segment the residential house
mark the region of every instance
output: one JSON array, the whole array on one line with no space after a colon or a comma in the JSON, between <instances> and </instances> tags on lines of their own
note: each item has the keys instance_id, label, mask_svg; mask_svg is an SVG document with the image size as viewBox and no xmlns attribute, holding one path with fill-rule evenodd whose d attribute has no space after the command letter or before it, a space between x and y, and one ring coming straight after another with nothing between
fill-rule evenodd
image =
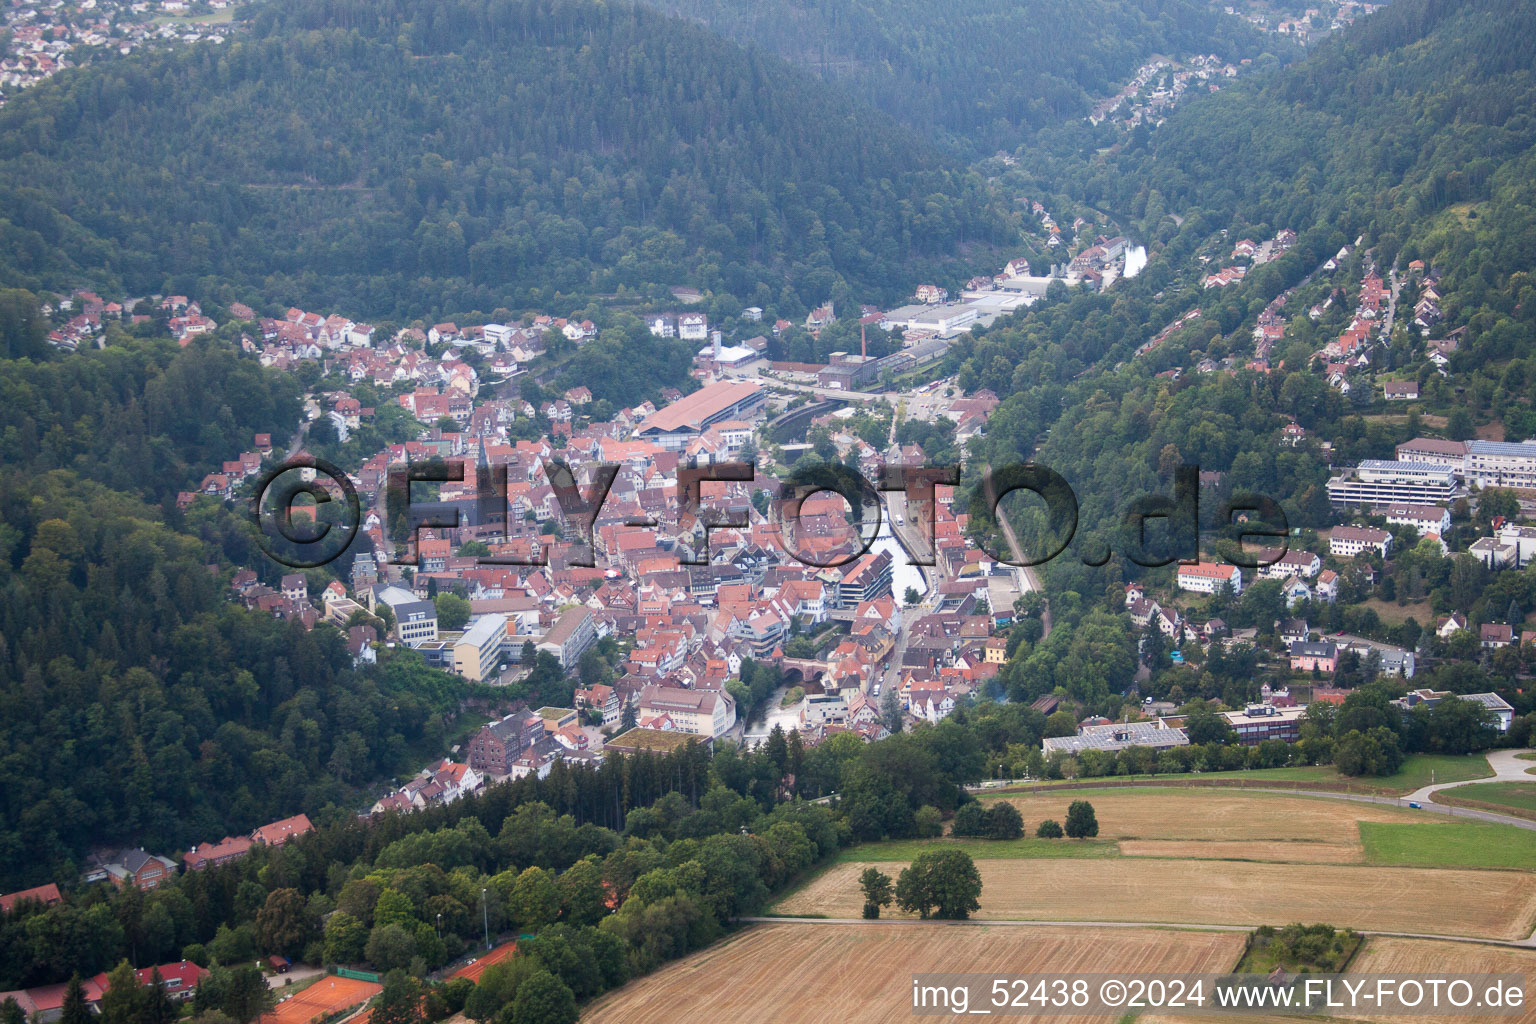
<instances>
[{"instance_id":1,"label":"residential house","mask_svg":"<svg viewBox=\"0 0 1536 1024\"><path fill-rule=\"evenodd\" d=\"M1392 537L1385 530L1369 527L1339 526L1332 529L1330 536L1330 553L1338 557L1353 558L1367 551L1372 551L1385 558L1390 548Z\"/></svg>"},{"instance_id":2,"label":"residential house","mask_svg":"<svg viewBox=\"0 0 1536 1024\"><path fill-rule=\"evenodd\" d=\"M1292 671L1306 672L1333 673L1336 667L1337 649L1336 645L1330 642L1303 642L1290 643L1289 649L1290 667Z\"/></svg>"}]
</instances>

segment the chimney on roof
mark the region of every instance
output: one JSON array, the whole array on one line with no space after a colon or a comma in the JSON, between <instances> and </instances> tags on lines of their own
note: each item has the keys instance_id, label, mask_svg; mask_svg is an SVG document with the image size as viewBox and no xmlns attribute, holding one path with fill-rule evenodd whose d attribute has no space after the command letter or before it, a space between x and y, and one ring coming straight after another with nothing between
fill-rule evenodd
<instances>
[{"instance_id":1,"label":"chimney on roof","mask_svg":"<svg viewBox=\"0 0 1536 1024\"><path fill-rule=\"evenodd\" d=\"M866 327L867 326L861 323L861 358L867 359L867 348Z\"/></svg>"}]
</instances>

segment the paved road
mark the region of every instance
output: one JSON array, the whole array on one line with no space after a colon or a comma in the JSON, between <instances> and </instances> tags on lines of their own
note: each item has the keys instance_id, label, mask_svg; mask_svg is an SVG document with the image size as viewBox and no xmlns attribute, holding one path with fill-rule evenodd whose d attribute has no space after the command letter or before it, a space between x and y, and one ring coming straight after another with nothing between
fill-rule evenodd
<instances>
[{"instance_id":1,"label":"paved road","mask_svg":"<svg viewBox=\"0 0 1536 1024\"><path fill-rule=\"evenodd\" d=\"M1241 792L1256 792L1273 793L1295 796L1336 799L1406 808L1411 796L1393 797L1359 794L1273 788L1242 787ZM1425 802L1419 809L1424 812L1510 825L1522 829L1536 831L1536 821L1500 814Z\"/></svg>"},{"instance_id":2,"label":"paved road","mask_svg":"<svg viewBox=\"0 0 1536 1024\"><path fill-rule=\"evenodd\" d=\"M1505 749L1489 751L1486 757L1495 774L1493 778L1476 779L1434 784L1424 787L1409 794L1405 799L1417 801L1429 801L1432 794L1445 790L1478 783L1500 781L1536 782L1536 777L1527 773L1527 769L1536 767L1531 761L1520 759L1518 755L1531 752L1527 750ZM1470 809L1460 809L1467 814L1473 813Z\"/></svg>"}]
</instances>

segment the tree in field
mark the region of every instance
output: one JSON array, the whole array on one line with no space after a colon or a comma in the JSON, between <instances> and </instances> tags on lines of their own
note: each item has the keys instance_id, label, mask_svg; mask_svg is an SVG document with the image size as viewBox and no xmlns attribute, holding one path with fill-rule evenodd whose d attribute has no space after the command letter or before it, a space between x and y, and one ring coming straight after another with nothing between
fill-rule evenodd
<instances>
[{"instance_id":1,"label":"tree in field","mask_svg":"<svg viewBox=\"0 0 1536 1024\"><path fill-rule=\"evenodd\" d=\"M971 857L961 849L926 850L899 874L895 890L896 903L905 912L918 914L922 918L965 919L978 908L982 882Z\"/></svg>"},{"instance_id":2,"label":"tree in field","mask_svg":"<svg viewBox=\"0 0 1536 1024\"><path fill-rule=\"evenodd\" d=\"M1017 808L1004 799L995 803L987 812L987 836L992 839L1009 840L1020 838L1023 833L1023 819Z\"/></svg>"},{"instance_id":3,"label":"tree in field","mask_svg":"<svg viewBox=\"0 0 1536 1024\"><path fill-rule=\"evenodd\" d=\"M882 907L889 906L893 900L893 889L891 877L870 866L860 875L859 884L864 897L863 917L867 919L878 919Z\"/></svg>"},{"instance_id":4,"label":"tree in field","mask_svg":"<svg viewBox=\"0 0 1536 1024\"><path fill-rule=\"evenodd\" d=\"M1334 749L1334 764L1341 774L1352 776L1374 775L1379 776L1393 775L1400 769L1403 757L1397 735L1386 725L1372 727L1368 731L1350 730L1339 739Z\"/></svg>"},{"instance_id":5,"label":"tree in field","mask_svg":"<svg viewBox=\"0 0 1536 1024\"><path fill-rule=\"evenodd\" d=\"M505 1019L506 1024L576 1024L578 1013L574 995L564 983L547 971L539 970L532 974L520 985L506 1013L497 1020Z\"/></svg>"},{"instance_id":6,"label":"tree in field","mask_svg":"<svg viewBox=\"0 0 1536 1024\"><path fill-rule=\"evenodd\" d=\"M1065 834L1071 838L1089 838L1097 836L1099 829L1094 810L1090 802L1076 799L1069 807L1065 823Z\"/></svg>"},{"instance_id":7,"label":"tree in field","mask_svg":"<svg viewBox=\"0 0 1536 1024\"><path fill-rule=\"evenodd\" d=\"M371 1024L422 1024L422 994L419 984L403 970L396 969L388 972L383 979L383 988L371 1011Z\"/></svg>"},{"instance_id":8,"label":"tree in field","mask_svg":"<svg viewBox=\"0 0 1536 1024\"><path fill-rule=\"evenodd\" d=\"M979 837L987 834L989 823L987 811L980 803L973 800L963 805L957 809L952 822L952 835L959 837Z\"/></svg>"},{"instance_id":9,"label":"tree in field","mask_svg":"<svg viewBox=\"0 0 1536 1024\"><path fill-rule=\"evenodd\" d=\"M1060 823L1054 820L1048 819L1041 822L1037 828L1035 833L1038 838L1061 838L1064 833L1063 829Z\"/></svg>"}]
</instances>

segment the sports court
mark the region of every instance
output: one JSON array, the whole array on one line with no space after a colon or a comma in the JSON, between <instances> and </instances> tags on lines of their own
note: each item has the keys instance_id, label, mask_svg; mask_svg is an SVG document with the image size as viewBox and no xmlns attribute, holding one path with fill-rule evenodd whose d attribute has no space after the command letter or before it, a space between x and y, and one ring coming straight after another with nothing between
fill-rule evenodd
<instances>
[{"instance_id":1,"label":"sports court","mask_svg":"<svg viewBox=\"0 0 1536 1024\"><path fill-rule=\"evenodd\" d=\"M516 940L511 940L493 949L489 952L453 972L450 978L466 978L477 984L485 970L492 965L509 959L516 953L517 945Z\"/></svg>"},{"instance_id":2,"label":"sports court","mask_svg":"<svg viewBox=\"0 0 1536 1024\"><path fill-rule=\"evenodd\" d=\"M261 1016L257 1024L307 1024L316 1019L364 1002L381 992L383 987L377 983L331 976L320 980L280 1003L270 1012Z\"/></svg>"}]
</instances>

